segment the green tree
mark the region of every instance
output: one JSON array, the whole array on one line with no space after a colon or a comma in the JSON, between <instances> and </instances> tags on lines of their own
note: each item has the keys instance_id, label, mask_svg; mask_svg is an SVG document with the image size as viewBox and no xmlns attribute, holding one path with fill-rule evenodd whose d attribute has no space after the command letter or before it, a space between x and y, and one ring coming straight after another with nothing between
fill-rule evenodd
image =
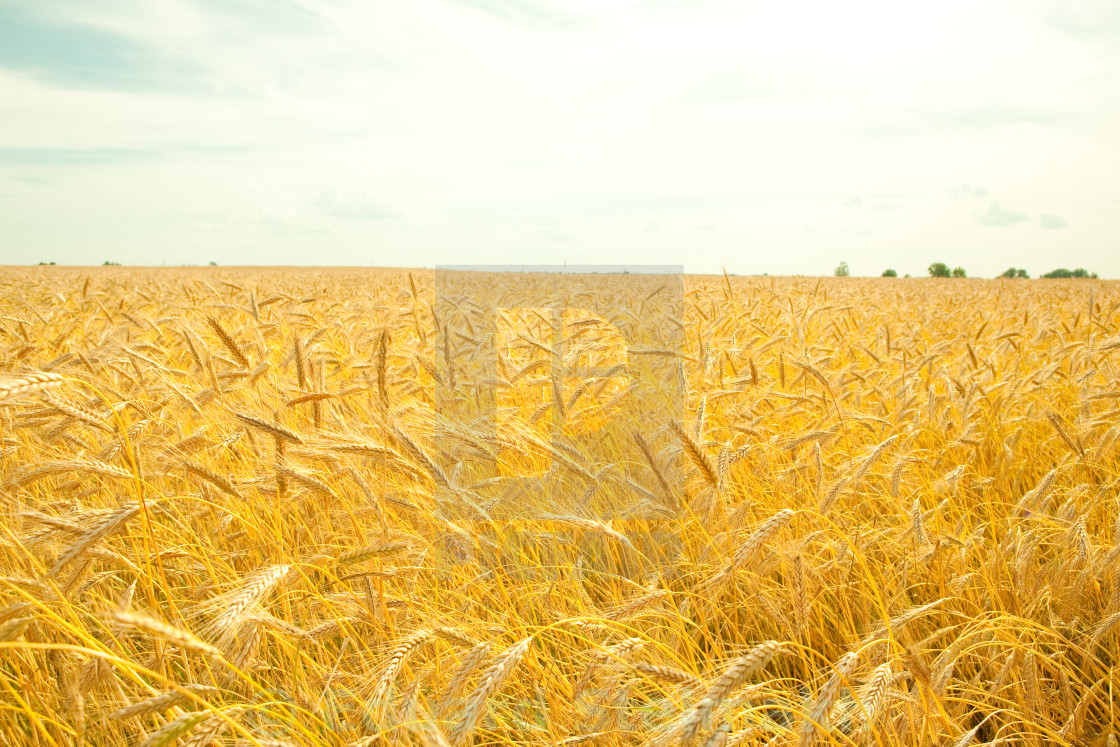
<instances>
[{"instance_id":1,"label":"green tree","mask_svg":"<svg viewBox=\"0 0 1120 747\"><path fill-rule=\"evenodd\" d=\"M1058 268L1043 275L1042 278L1053 279L1063 279L1070 278L1074 275L1071 271L1065 268Z\"/></svg>"},{"instance_id":2,"label":"green tree","mask_svg":"<svg viewBox=\"0 0 1120 747\"><path fill-rule=\"evenodd\" d=\"M882 277L897 277L897 272L893 269L887 269L882 272Z\"/></svg>"},{"instance_id":3,"label":"green tree","mask_svg":"<svg viewBox=\"0 0 1120 747\"><path fill-rule=\"evenodd\" d=\"M944 278L950 277L951 273L949 268L945 263L939 262L931 264L928 268L928 272L931 277Z\"/></svg>"},{"instance_id":4,"label":"green tree","mask_svg":"<svg viewBox=\"0 0 1120 747\"><path fill-rule=\"evenodd\" d=\"M964 268L958 266L952 270L952 277L957 278L963 278L968 276Z\"/></svg>"},{"instance_id":5,"label":"green tree","mask_svg":"<svg viewBox=\"0 0 1120 747\"><path fill-rule=\"evenodd\" d=\"M838 277L846 277L850 275L850 271L846 261L841 261L839 265L834 269L834 275Z\"/></svg>"},{"instance_id":6,"label":"green tree","mask_svg":"<svg viewBox=\"0 0 1120 747\"><path fill-rule=\"evenodd\" d=\"M1008 279L1017 278L1025 278L1029 277L1026 270L1012 267L1003 272L999 277Z\"/></svg>"}]
</instances>

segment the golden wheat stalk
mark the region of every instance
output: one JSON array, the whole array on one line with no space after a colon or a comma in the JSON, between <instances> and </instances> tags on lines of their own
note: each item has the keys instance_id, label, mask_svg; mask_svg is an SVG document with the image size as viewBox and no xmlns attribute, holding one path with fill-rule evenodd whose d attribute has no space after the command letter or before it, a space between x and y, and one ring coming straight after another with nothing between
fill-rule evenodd
<instances>
[{"instance_id":1,"label":"golden wheat stalk","mask_svg":"<svg viewBox=\"0 0 1120 747\"><path fill-rule=\"evenodd\" d=\"M48 476L73 472L89 473L103 477L132 480L136 477L130 472L118 466L97 460L75 458L67 460L48 461L17 474L11 481L12 486L23 486Z\"/></svg>"},{"instance_id":2,"label":"golden wheat stalk","mask_svg":"<svg viewBox=\"0 0 1120 747\"><path fill-rule=\"evenodd\" d=\"M875 668L860 692L859 700L864 706L863 718L861 728L866 731L873 729L880 715L886 702L888 690L892 675L892 667L891 662L887 661Z\"/></svg>"},{"instance_id":3,"label":"golden wheat stalk","mask_svg":"<svg viewBox=\"0 0 1120 747\"><path fill-rule=\"evenodd\" d=\"M109 714L106 718L115 719L121 719L160 712L199 696L214 694L218 692L217 688L205 685L187 684L176 690L171 690L154 697L132 704Z\"/></svg>"},{"instance_id":4,"label":"golden wheat stalk","mask_svg":"<svg viewBox=\"0 0 1120 747\"><path fill-rule=\"evenodd\" d=\"M79 404L54 395L49 389L39 395L41 399L55 409L72 418L82 421L99 429L109 431L113 429L111 424L101 415Z\"/></svg>"},{"instance_id":5,"label":"golden wheat stalk","mask_svg":"<svg viewBox=\"0 0 1120 747\"><path fill-rule=\"evenodd\" d=\"M757 555L768 540L785 526L795 514L794 510L786 508L779 511L761 524L738 549L724 569L712 579L712 583L718 586L728 580L735 571Z\"/></svg>"},{"instance_id":6,"label":"golden wheat stalk","mask_svg":"<svg viewBox=\"0 0 1120 747\"><path fill-rule=\"evenodd\" d=\"M221 342L240 365L245 369L249 369L250 365L241 348L215 317L209 316L206 320Z\"/></svg>"},{"instance_id":7,"label":"golden wheat stalk","mask_svg":"<svg viewBox=\"0 0 1120 747\"><path fill-rule=\"evenodd\" d=\"M754 647L749 653L733 661L724 672L709 688L701 699L691 710L683 722L680 733L682 745L686 745L694 739L702 726L706 724L714 710L740 685L767 665L780 649L782 644L775 641L768 641Z\"/></svg>"},{"instance_id":8,"label":"golden wheat stalk","mask_svg":"<svg viewBox=\"0 0 1120 747\"><path fill-rule=\"evenodd\" d=\"M292 568L291 564L278 564L265 567L245 578L241 585L230 591L213 598L201 608L201 612L211 616L211 621L204 629L208 635L215 635L220 642L228 643L235 636L244 620L252 609L263 601L267 596Z\"/></svg>"},{"instance_id":9,"label":"golden wheat stalk","mask_svg":"<svg viewBox=\"0 0 1120 747\"><path fill-rule=\"evenodd\" d=\"M604 618L610 620L625 620L631 618L639 612L655 603L669 596L669 592L665 590L656 590L625 603L620 607L604 615Z\"/></svg>"},{"instance_id":10,"label":"golden wheat stalk","mask_svg":"<svg viewBox=\"0 0 1120 747\"><path fill-rule=\"evenodd\" d=\"M276 468L277 472L291 479L314 493L320 494L333 499L337 500L337 496L332 488L324 482L313 475L293 468L283 464L278 464Z\"/></svg>"},{"instance_id":11,"label":"golden wheat stalk","mask_svg":"<svg viewBox=\"0 0 1120 747\"><path fill-rule=\"evenodd\" d=\"M665 498L667 507L675 513L680 509L679 503L662 469L658 463L649 444L644 438L640 431L634 430L634 438L639 448L655 476Z\"/></svg>"},{"instance_id":12,"label":"golden wheat stalk","mask_svg":"<svg viewBox=\"0 0 1120 747\"><path fill-rule=\"evenodd\" d=\"M445 713L451 701L458 693L464 683L482 664L490 655L490 642L483 642L474 646L464 657L462 661L452 674L442 694L437 701L435 713L441 716Z\"/></svg>"},{"instance_id":13,"label":"golden wheat stalk","mask_svg":"<svg viewBox=\"0 0 1120 747\"><path fill-rule=\"evenodd\" d=\"M832 675L823 687L806 715L801 731L799 747L811 747L824 732L824 727L830 711L858 658L857 653L851 652L846 654L837 662Z\"/></svg>"},{"instance_id":14,"label":"golden wheat stalk","mask_svg":"<svg viewBox=\"0 0 1120 747\"><path fill-rule=\"evenodd\" d=\"M680 440L683 450L705 481L714 488L718 489L720 484L717 472L710 459L703 449L679 422L673 421L670 425Z\"/></svg>"},{"instance_id":15,"label":"golden wheat stalk","mask_svg":"<svg viewBox=\"0 0 1120 747\"><path fill-rule=\"evenodd\" d=\"M294 432L274 423L243 413L234 413L235 417L244 424L249 427L262 431L271 435L279 441L288 441L299 444L303 444L303 439Z\"/></svg>"},{"instance_id":16,"label":"golden wheat stalk","mask_svg":"<svg viewBox=\"0 0 1120 747\"><path fill-rule=\"evenodd\" d=\"M165 724L150 735L141 743L139 747L167 747L175 743L179 738L189 734L210 716L207 712L191 712L184 714Z\"/></svg>"},{"instance_id":17,"label":"golden wheat stalk","mask_svg":"<svg viewBox=\"0 0 1120 747\"><path fill-rule=\"evenodd\" d=\"M401 428L396 424L392 424L391 429L393 435L415 461L421 466L437 485L447 488L453 488L451 479L446 473L429 455L425 450L421 447Z\"/></svg>"},{"instance_id":18,"label":"golden wheat stalk","mask_svg":"<svg viewBox=\"0 0 1120 747\"><path fill-rule=\"evenodd\" d=\"M699 687L704 684L702 680L696 676L675 668L659 665L655 665L642 662L633 663L633 668L640 673L653 678L676 684L692 687Z\"/></svg>"},{"instance_id":19,"label":"golden wheat stalk","mask_svg":"<svg viewBox=\"0 0 1120 747\"><path fill-rule=\"evenodd\" d=\"M45 578L52 578L56 576L69 564L98 542L123 528L124 524L139 513L141 508L137 502L126 506L106 518L99 524L83 534L64 552L59 557L46 574Z\"/></svg>"},{"instance_id":20,"label":"golden wheat stalk","mask_svg":"<svg viewBox=\"0 0 1120 747\"><path fill-rule=\"evenodd\" d=\"M455 747L465 744L482 714L487 699L515 669L527 652L532 641L532 637L528 637L515 644L500 655L492 666L484 673L480 682L474 691L467 699L462 714L449 733L450 740Z\"/></svg>"},{"instance_id":21,"label":"golden wheat stalk","mask_svg":"<svg viewBox=\"0 0 1120 747\"><path fill-rule=\"evenodd\" d=\"M351 564L361 562L370 558L392 556L411 548L411 544L404 540L392 540L375 543L341 553L335 560L339 565Z\"/></svg>"},{"instance_id":22,"label":"golden wheat stalk","mask_svg":"<svg viewBox=\"0 0 1120 747\"><path fill-rule=\"evenodd\" d=\"M43 372L0 376L0 402L42 392L57 386L66 379L58 374Z\"/></svg>"},{"instance_id":23,"label":"golden wheat stalk","mask_svg":"<svg viewBox=\"0 0 1120 747\"><path fill-rule=\"evenodd\" d=\"M184 469L217 487L224 492L236 498L243 498L236 488L228 479L204 466L194 462L188 461L184 461L180 463Z\"/></svg>"},{"instance_id":24,"label":"golden wheat stalk","mask_svg":"<svg viewBox=\"0 0 1120 747\"><path fill-rule=\"evenodd\" d=\"M119 625L131 628L176 645L181 648L216 657L220 657L220 652L215 648L199 639L190 633L156 618L144 614L121 611L114 611L109 613L109 617Z\"/></svg>"},{"instance_id":25,"label":"golden wheat stalk","mask_svg":"<svg viewBox=\"0 0 1120 747\"><path fill-rule=\"evenodd\" d=\"M377 682L371 699L373 703L380 704L395 680L406 659L433 637L432 631L428 629L421 629L408 636L397 644L392 650L384 670Z\"/></svg>"}]
</instances>

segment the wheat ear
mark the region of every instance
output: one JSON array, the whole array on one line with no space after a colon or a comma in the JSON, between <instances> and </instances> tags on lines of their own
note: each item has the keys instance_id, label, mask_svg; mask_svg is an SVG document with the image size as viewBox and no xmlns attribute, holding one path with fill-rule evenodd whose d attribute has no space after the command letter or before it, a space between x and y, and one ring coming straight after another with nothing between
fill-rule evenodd
<instances>
[{"instance_id":1,"label":"wheat ear","mask_svg":"<svg viewBox=\"0 0 1120 747\"><path fill-rule=\"evenodd\" d=\"M754 647L749 653L733 661L724 672L712 685L684 720L681 731L681 745L687 744L695 738L702 725L710 719L712 713L734 689L765 666L780 649L781 644L775 641L768 641Z\"/></svg>"},{"instance_id":2,"label":"wheat ear","mask_svg":"<svg viewBox=\"0 0 1120 747\"><path fill-rule=\"evenodd\" d=\"M802 728L799 747L811 747L823 730L823 723L827 720L829 711L839 694L842 686L859 657L853 652L844 655L836 665L834 672L821 690L808 713Z\"/></svg>"},{"instance_id":3,"label":"wheat ear","mask_svg":"<svg viewBox=\"0 0 1120 747\"><path fill-rule=\"evenodd\" d=\"M425 629L421 629L404 639L392 650L385 670L376 685L372 699L374 703L380 703L402 667L406 659L426 642L432 638L432 631Z\"/></svg>"},{"instance_id":4,"label":"wheat ear","mask_svg":"<svg viewBox=\"0 0 1120 747\"><path fill-rule=\"evenodd\" d=\"M249 363L243 352L236 342L221 325L216 318L211 316L206 319L208 323L223 344L239 364L245 369L250 369Z\"/></svg>"},{"instance_id":5,"label":"wheat ear","mask_svg":"<svg viewBox=\"0 0 1120 747\"><path fill-rule=\"evenodd\" d=\"M31 373L0 378L0 401L3 401L44 391L60 384L64 379L60 374L45 373Z\"/></svg>"},{"instance_id":6,"label":"wheat ear","mask_svg":"<svg viewBox=\"0 0 1120 747\"><path fill-rule=\"evenodd\" d=\"M184 469L217 487L224 492L234 497L238 498L242 497L238 491L228 479L204 466L190 461L184 461L180 464Z\"/></svg>"},{"instance_id":7,"label":"wheat ear","mask_svg":"<svg viewBox=\"0 0 1120 747\"><path fill-rule=\"evenodd\" d=\"M726 567L713 579L716 584L721 583L731 576L735 570L753 558L761 549L767 540L783 528L796 513L791 509L786 508L776 513L760 525L739 548Z\"/></svg>"},{"instance_id":8,"label":"wheat ear","mask_svg":"<svg viewBox=\"0 0 1120 747\"><path fill-rule=\"evenodd\" d=\"M234 413L235 417L247 426L263 431L282 441L285 440L295 443L302 444L303 440L300 436L289 430L281 426L247 414L241 413Z\"/></svg>"},{"instance_id":9,"label":"wheat ear","mask_svg":"<svg viewBox=\"0 0 1120 747\"><path fill-rule=\"evenodd\" d=\"M694 675L671 667L655 665L639 662L632 666L639 673L675 684L695 687L703 685L702 680Z\"/></svg>"},{"instance_id":10,"label":"wheat ear","mask_svg":"<svg viewBox=\"0 0 1120 747\"><path fill-rule=\"evenodd\" d=\"M645 440L640 431L634 431L634 438L655 476L665 496L669 508L675 512L679 510L679 505L662 469L659 465L648 442Z\"/></svg>"},{"instance_id":11,"label":"wheat ear","mask_svg":"<svg viewBox=\"0 0 1120 747\"><path fill-rule=\"evenodd\" d=\"M204 612L212 613L214 617L207 629L222 641L229 641L238 630L251 608L260 603L288 572L292 566L287 564L281 564L266 567L248 577L242 585L233 591L220 595L209 601L204 608Z\"/></svg>"},{"instance_id":12,"label":"wheat ear","mask_svg":"<svg viewBox=\"0 0 1120 747\"><path fill-rule=\"evenodd\" d=\"M220 657L220 652L212 646L202 641L190 633L153 617L143 614L120 611L113 611L108 614L118 624L135 629L174 644L184 649L194 651L216 657Z\"/></svg>"},{"instance_id":13,"label":"wheat ear","mask_svg":"<svg viewBox=\"0 0 1120 747\"><path fill-rule=\"evenodd\" d=\"M671 426L681 442L682 447L701 475L712 487L718 489L720 484L716 470L710 459L700 446L679 422L673 421Z\"/></svg>"},{"instance_id":14,"label":"wheat ear","mask_svg":"<svg viewBox=\"0 0 1120 747\"><path fill-rule=\"evenodd\" d=\"M453 744L457 747L464 744L474 729L483 711L487 699L518 665L530 647L533 638L529 637L515 644L501 654L495 662L484 674L479 684L474 691L467 699L462 715L452 729L449 735Z\"/></svg>"},{"instance_id":15,"label":"wheat ear","mask_svg":"<svg viewBox=\"0 0 1120 747\"><path fill-rule=\"evenodd\" d=\"M29 617L9 619L0 625L0 642L7 642L15 640L23 633L33 620L35 618Z\"/></svg>"},{"instance_id":16,"label":"wheat ear","mask_svg":"<svg viewBox=\"0 0 1120 747\"><path fill-rule=\"evenodd\" d=\"M48 389L40 394L41 399L55 409L74 419L80 420L99 429L111 431L112 427L104 417L92 410L74 402L56 396Z\"/></svg>"},{"instance_id":17,"label":"wheat ear","mask_svg":"<svg viewBox=\"0 0 1120 747\"><path fill-rule=\"evenodd\" d=\"M892 665L889 661L878 666L872 673L863 688L859 699L864 705L865 713L862 727L865 731L872 729L886 701L886 697L892 674Z\"/></svg>"},{"instance_id":18,"label":"wheat ear","mask_svg":"<svg viewBox=\"0 0 1120 747\"><path fill-rule=\"evenodd\" d=\"M166 747L175 743L178 738L188 734L209 717L209 712L202 711L187 713L165 724L141 743L140 747Z\"/></svg>"},{"instance_id":19,"label":"wheat ear","mask_svg":"<svg viewBox=\"0 0 1120 747\"><path fill-rule=\"evenodd\" d=\"M476 645L468 652L461 663L453 673L443 693L437 702L436 713L442 715L445 711L451 699L456 696L463 683L474 673L490 655L490 642L484 642Z\"/></svg>"},{"instance_id":20,"label":"wheat ear","mask_svg":"<svg viewBox=\"0 0 1120 747\"><path fill-rule=\"evenodd\" d=\"M213 694L218 692L217 688L204 685L189 684L182 686L181 690L173 690L151 698L133 704L109 714L108 719L122 719L134 716L140 716L163 711L191 699L192 695L196 696Z\"/></svg>"},{"instance_id":21,"label":"wheat ear","mask_svg":"<svg viewBox=\"0 0 1120 747\"><path fill-rule=\"evenodd\" d=\"M350 550L342 553L336 558L336 562L341 565L357 563L375 557L382 557L396 554L407 549L411 546L409 542L400 540L381 542Z\"/></svg>"},{"instance_id":22,"label":"wheat ear","mask_svg":"<svg viewBox=\"0 0 1120 747\"><path fill-rule=\"evenodd\" d=\"M70 563L99 541L121 529L127 521L140 512L140 506L137 502L123 508L111 515L98 525L81 535L76 542L59 557L46 575L48 579L56 576Z\"/></svg>"}]
</instances>

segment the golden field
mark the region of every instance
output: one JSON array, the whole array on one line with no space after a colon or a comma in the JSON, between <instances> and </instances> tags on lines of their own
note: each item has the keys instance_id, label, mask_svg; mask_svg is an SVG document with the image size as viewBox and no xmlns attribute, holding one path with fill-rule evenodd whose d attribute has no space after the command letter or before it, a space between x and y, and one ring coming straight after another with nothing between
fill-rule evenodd
<instances>
[{"instance_id":1,"label":"golden field","mask_svg":"<svg viewBox=\"0 0 1120 747\"><path fill-rule=\"evenodd\" d=\"M1116 745L1120 622L1120 286L1115 282L818 278L438 275L431 270L7 268L0 286L0 743L11 745L734 745Z\"/></svg>"}]
</instances>

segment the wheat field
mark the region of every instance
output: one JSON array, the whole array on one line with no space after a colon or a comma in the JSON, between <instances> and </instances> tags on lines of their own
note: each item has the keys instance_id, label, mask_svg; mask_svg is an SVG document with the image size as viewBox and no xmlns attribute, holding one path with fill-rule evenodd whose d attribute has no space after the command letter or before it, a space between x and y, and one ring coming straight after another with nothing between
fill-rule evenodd
<instances>
[{"instance_id":1,"label":"wheat field","mask_svg":"<svg viewBox=\"0 0 1120 747\"><path fill-rule=\"evenodd\" d=\"M553 278L360 269L253 269L7 268L0 286L0 744L15 745L668 745L1116 745L1120 591L1120 284L1104 281L588 276Z\"/></svg>"}]
</instances>

